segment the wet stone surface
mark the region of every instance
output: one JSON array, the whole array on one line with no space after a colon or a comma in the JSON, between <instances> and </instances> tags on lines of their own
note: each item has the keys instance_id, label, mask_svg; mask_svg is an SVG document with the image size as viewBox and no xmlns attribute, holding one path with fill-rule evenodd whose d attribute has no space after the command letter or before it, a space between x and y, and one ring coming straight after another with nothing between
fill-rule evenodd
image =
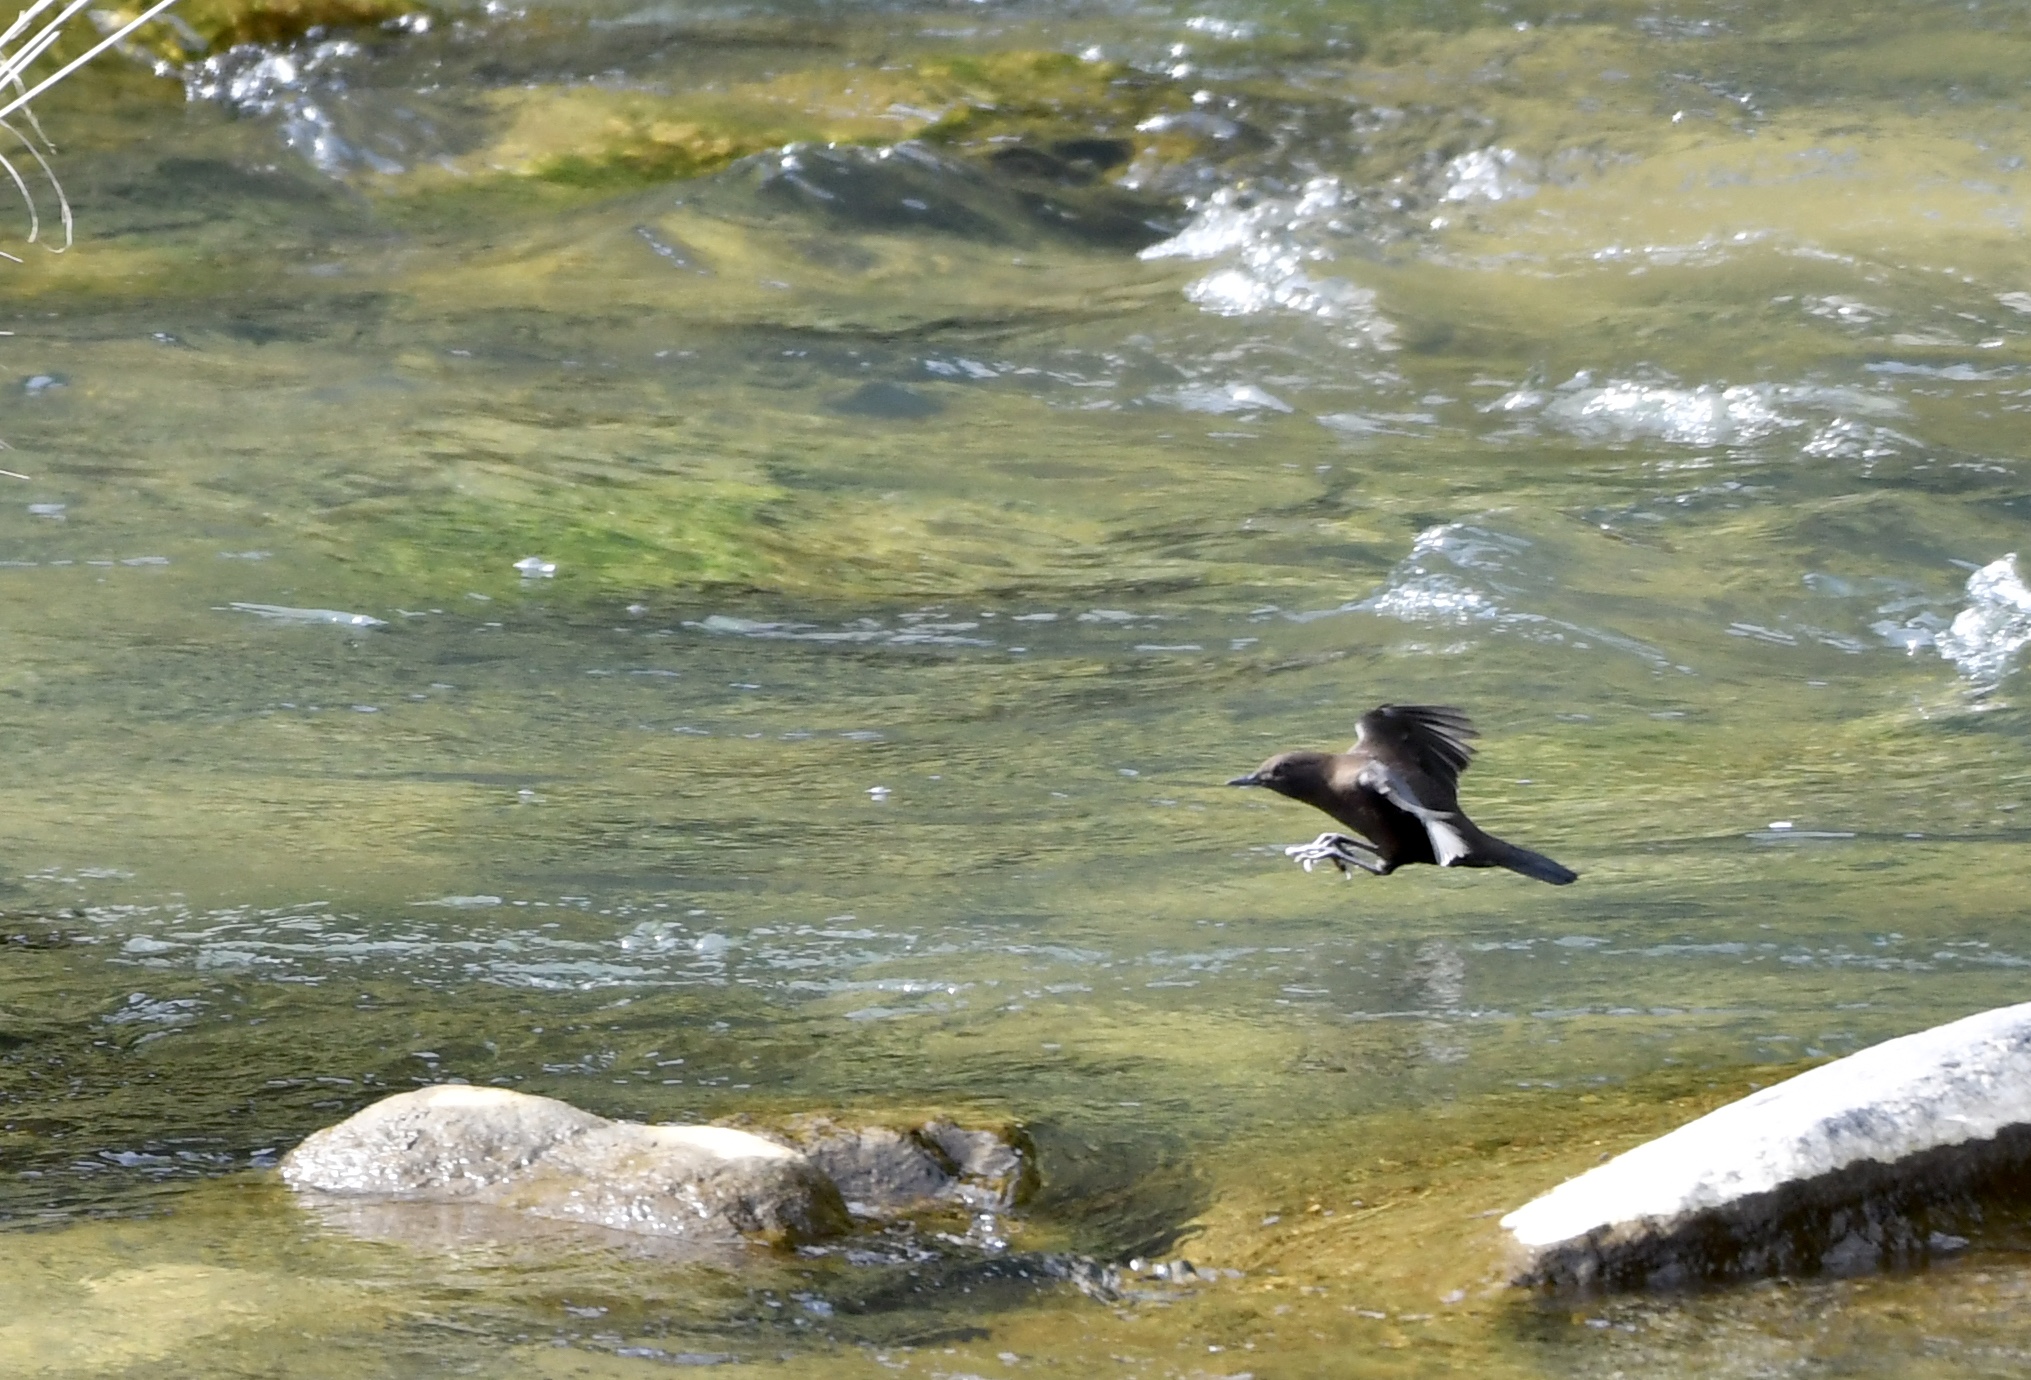
<instances>
[{"instance_id":1,"label":"wet stone surface","mask_svg":"<svg viewBox=\"0 0 2031 1380\"><path fill-rule=\"evenodd\" d=\"M1914 1265L1965 1249L1985 1218L2023 1212L2031 1189L2031 1004L1983 1013L1864 1049L1730 1104L1581 1176L1502 1218L1523 1260L1516 1282L1557 1287L1678 1286L1712 1280L1776 1274L1857 1273L1887 1266Z\"/></svg>"},{"instance_id":2,"label":"wet stone surface","mask_svg":"<svg viewBox=\"0 0 2031 1380\"><path fill-rule=\"evenodd\" d=\"M794 1118L762 1132L798 1149L834 1181L855 1214L878 1217L946 1202L997 1211L1015 1206L1038 1186L1033 1148L1019 1129L970 1130L937 1118L913 1127L842 1124L823 1115Z\"/></svg>"},{"instance_id":3,"label":"wet stone surface","mask_svg":"<svg viewBox=\"0 0 2031 1380\"><path fill-rule=\"evenodd\" d=\"M482 1233L501 1229L497 1210L716 1247L744 1238L799 1246L839 1235L851 1226L849 1215L876 1220L956 1208L976 1211L971 1244L1000 1250L995 1214L1013 1207L1037 1187L1033 1148L1018 1129L970 1130L938 1118L914 1128L852 1124L817 1115L792 1118L760 1132L733 1125L683 1126L610 1121L555 1100L494 1088L449 1083L384 1098L338 1124L312 1134L280 1161L281 1176L290 1187L313 1198L355 1200L344 1213L325 1215L375 1234L393 1234L410 1204L454 1205L482 1212L419 1216L410 1234L455 1239L463 1221Z\"/></svg>"},{"instance_id":4,"label":"wet stone surface","mask_svg":"<svg viewBox=\"0 0 2031 1380\"><path fill-rule=\"evenodd\" d=\"M743 1236L794 1244L838 1234L849 1226L838 1189L808 1158L770 1140L725 1127L648 1126L602 1119L558 1101L494 1088L441 1085L384 1099L299 1144L280 1163L283 1180L300 1192L432 1203L469 1203L610 1229L723 1245Z\"/></svg>"}]
</instances>

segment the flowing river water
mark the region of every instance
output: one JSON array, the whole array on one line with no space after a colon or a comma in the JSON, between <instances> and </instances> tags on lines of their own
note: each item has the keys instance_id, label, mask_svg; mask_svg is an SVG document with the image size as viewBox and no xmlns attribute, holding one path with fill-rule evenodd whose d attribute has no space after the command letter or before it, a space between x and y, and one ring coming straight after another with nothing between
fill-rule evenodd
<instances>
[{"instance_id":1,"label":"flowing river water","mask_svg":"<svg viewBox=\"0 0 2031 1380\"><path fill-rule=\"evenodd\" d=\"M742 3L333 10L366 24L164 33L41 103L80 225L75 249L0 270L0 546L0 1291L0 1369L57 1376L635 1376L708 1362L727 1375L2020 1375L2031 1361L2031 1268L2006 1230L1923 1272L1614 1300L1536 1300L1506 1288L1494 1217L1575 1172L1792 1068L2024 995L2031 748L2015 656L2031 635L2025 417L2031 406L2031 13L2008 4L1074 3ZM389 1091L450 1079L500 1084L643 1120L930 1110L1027 1125L1042 1154L1042 1195L985 1235L707 1267L597 1247L367 1240L296 1210L271 1168L294 1141ZM1427 868L1344 882L1282 858L1322 820L1226 780L1282 746L1344 747L1358 714L1384 700L1461 704L1486 734L1464 798L1484 824L1578 868L1577 887ZM1067 1254L1198 1266L1095 1299L1031 1267Z\"/></svg>"}]
</instances>

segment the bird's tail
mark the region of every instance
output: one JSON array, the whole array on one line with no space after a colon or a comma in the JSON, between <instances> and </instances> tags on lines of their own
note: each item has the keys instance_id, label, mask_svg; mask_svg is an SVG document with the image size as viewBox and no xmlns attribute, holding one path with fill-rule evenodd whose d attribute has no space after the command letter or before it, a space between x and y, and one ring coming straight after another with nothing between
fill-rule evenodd
<instances>
[{"instance_id":1,"label":"bird's tail","mask_svg":"<svg viewBox=\"0 0 2031 1380\"><path fill-rule=\"evenodd\" d=\"M1549 857L1507 842L1487 833L1478 831L1480 836L1474 840L1470 865L1498 866L1553 885L1567 885L1577 880L1578 874Z\"/></svg>"}]
</instances>

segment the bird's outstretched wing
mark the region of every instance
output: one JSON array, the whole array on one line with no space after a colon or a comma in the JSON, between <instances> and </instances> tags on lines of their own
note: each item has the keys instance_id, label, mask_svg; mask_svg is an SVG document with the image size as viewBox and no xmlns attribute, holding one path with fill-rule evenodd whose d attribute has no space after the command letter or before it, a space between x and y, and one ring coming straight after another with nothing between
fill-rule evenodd
<instances>
[{"instance_id":1,"label":"bird's outstretched wing","mask_svg":"<svg viewBox=\"0 0 2031 1380\"><path fill-rule=\"evenodd\" d=\"M1467 740L1479 736L1464 712L1454 707L1429 705L1384 705L1362 716L1357 722L1357 745L1394 746L1407 752L1425 773L1446 787L1449 795L1476 752Z\"/></svg>"}]
</instances>

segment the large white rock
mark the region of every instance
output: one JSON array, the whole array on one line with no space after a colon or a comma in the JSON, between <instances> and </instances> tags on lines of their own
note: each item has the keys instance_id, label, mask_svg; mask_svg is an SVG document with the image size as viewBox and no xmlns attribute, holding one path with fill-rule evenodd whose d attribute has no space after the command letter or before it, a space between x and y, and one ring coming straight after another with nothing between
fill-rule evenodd
<instances>
[{"instance_id":1,"label":"large white rock","mask_svg":"<svg viewBox=\"0 0 2031 1380\"><path fill-rule=\"evenodd\" d=\"M500 1089L451 1084L390 1096L307 1138L284 1158L279 1169L288 1185L301 1192L388 1201L476 1204L605 1228L715 1244L746 1237L798 1243L845 1230L850 1223L837 1187L803 1153L743 1130L709 1126L653 1126L606 1120L559 1101Z\"/></svg>"},{"instance_id":2,"label":"large white rock","mask_svg":"<svg viewBox=\"0 0 2031 1380\"><path fill-rule=\"evenodd\" d=\"M1501 1219L1524 1259L1518 1283L1560 1286L1674 1284L1699 1279L1769 1273L1849 1272L1923 1258L1967 1243L1954 1231L1979 1218L1984 1205L2031 1189L2031 1003L1998 1009L1880 1044L1757 1092L1573 1179Z\"/></svg>"}]
</instances>

